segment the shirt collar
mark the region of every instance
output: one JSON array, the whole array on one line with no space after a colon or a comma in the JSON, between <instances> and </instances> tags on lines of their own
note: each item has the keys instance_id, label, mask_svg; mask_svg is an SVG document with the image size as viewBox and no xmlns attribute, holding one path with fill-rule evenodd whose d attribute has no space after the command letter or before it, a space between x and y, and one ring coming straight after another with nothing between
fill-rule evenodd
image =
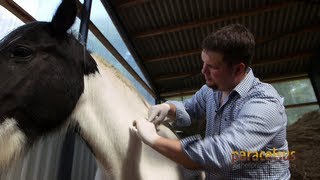
<instances>
[{"instance_id":1,"label":"shirt collar","mask_svg":"<svg viewBox=\"0 0 320 180\"><path fill-rule=\"evenodd\" d=\"M248 92L251 87L253 82L255 78L253 74L253 72L251 68L248 68L248 71L245 77L245 78L232 90L236 92L242 97Z\"/></svg>"}]
</instances>

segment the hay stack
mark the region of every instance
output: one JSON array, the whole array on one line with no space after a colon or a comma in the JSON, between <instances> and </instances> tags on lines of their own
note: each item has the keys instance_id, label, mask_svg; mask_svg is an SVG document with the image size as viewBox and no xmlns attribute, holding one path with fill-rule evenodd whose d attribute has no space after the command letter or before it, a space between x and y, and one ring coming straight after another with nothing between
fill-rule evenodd
<instances>
[{"instance_id":1,"label":"hay stack","mask_svg":"<svg viewBox=\"0 0 320 180\"><path fill-rule=\"evenodd\" d=\"M296 159L290 162L290 168L292 179L296 180L309 179L320 179L320 109L306 114L301 117L296 123L288 127L287 132L287 138L289 145L289 151L296 151L295 155Z\"/></svg>"}]
</instances>

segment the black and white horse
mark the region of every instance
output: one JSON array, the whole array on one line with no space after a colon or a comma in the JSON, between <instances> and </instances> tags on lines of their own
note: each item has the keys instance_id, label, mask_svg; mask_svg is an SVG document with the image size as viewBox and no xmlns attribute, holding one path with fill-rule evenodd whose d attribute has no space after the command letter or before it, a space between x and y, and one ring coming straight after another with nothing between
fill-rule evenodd
<instances>
[{"instance_id":1,"label":"black and white horse","mask_svg":"<svg viewBox=\"0 0 320 180\"><path fill-rule=\"evenodd\" d=\"M0 45L0 162L0 173L4 173L8 166L25 153L39 138L69 127L79 126L79 134L87 143L102 166L107 177L111 179L171 179L181 179L181 167L156 152L144 144L135 136L131 135L129 129L134 119L147 116L148 103L142 98L132 86L129 81L122 77L117 70L99 58L93 58L73 36L66 32L74 22L77 13L76 0L63 0L51 22L35 22L19 27L4 38ZM162 125L159 132L164 136L175 138L174 134Z\"/></svg>"}]
</instances>

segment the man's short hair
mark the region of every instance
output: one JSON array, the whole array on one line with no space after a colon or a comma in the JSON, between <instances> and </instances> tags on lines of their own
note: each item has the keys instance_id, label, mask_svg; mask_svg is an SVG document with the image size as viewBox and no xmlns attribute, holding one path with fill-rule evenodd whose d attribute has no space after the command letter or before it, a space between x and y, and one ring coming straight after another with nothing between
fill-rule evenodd
<instances>
[{"instance_id":1,"label":"man's short hair","mask_svg":"<svg viewBox=\"0 0 320 180\"><path fill-rule=\"evenodd\" d=\"M253 34L245 27L239 24L233 24L224 27L217 31L211 34L204 39L202 43L202 49L205 51L212 51L220 53L224 56L223 60L229 65L232 65L240 63L244 63L247 68L250 65L254 54L255 46L255 42Z\"/></svg>"}]
</instances>

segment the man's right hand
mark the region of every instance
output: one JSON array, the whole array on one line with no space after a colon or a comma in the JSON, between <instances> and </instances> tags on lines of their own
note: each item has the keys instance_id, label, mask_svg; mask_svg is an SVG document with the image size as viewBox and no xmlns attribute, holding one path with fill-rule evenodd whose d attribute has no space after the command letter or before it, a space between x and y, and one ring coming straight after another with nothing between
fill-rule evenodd
<instances>
[{"instance_id":1,"label":"man's right hand","mask_svg":"<svg viewBox=\"0 0 320 180\"><path fill-rule=\"evenodd\" d=\"M155 124L160 124L163 120L164 122L164 120L168 114L170 110L170 105L166 103L161 104L152 106L151 107L148 112L148 121L153 122Z\"/></svg>"}]
</instances>

